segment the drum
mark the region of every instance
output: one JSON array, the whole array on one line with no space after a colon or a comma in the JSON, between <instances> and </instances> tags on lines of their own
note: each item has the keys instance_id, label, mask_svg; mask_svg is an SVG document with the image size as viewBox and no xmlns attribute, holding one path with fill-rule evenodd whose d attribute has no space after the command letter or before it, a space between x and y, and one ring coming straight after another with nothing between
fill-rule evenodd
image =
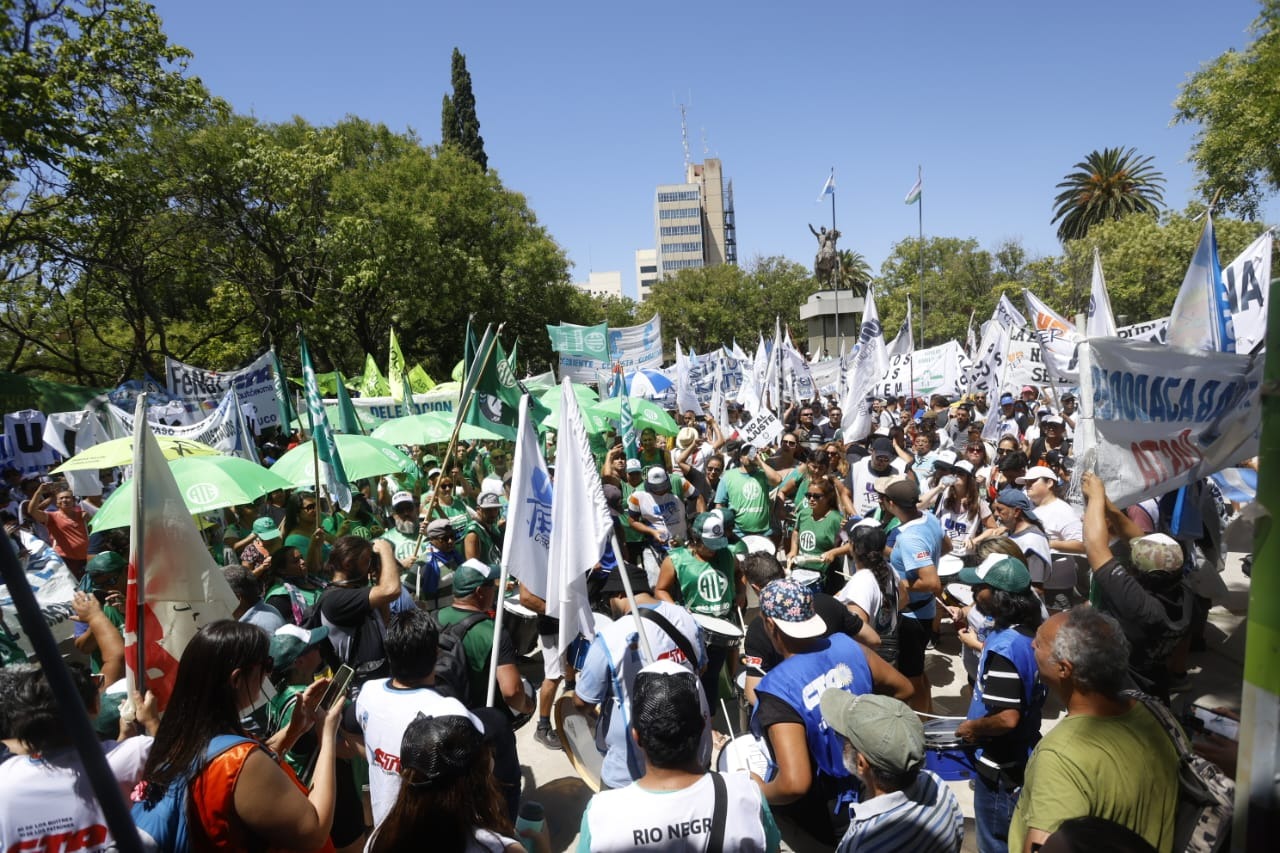
<instances>
[{"instance_id":1,"label":"drum","mask_svg":"<svg viewBox=\"0 0 1280 853\"><path fill-rule=\"evenodd\" d=\"M820 592L822 588L823 578L822 574L816 571L805 569L792 569L790 575L790 579L803 586L807 586L812 593Z\"/></svg>"},{"instance_id":2,"label":"drum","mask_svg":"<svg viewBox=\"0 0 1280 853\"><path fill-rule=\"evenodd\" d=\"M729 647L737 645L744 636L744 631L738 626L727 620L698 613L690 612L693 618L706 633L706 641L709 645Z\"/></svg>"},{"instance_id":3,"label":"drum","mask_svg":"<svg viewBox=\"0 0 1280 853\"><path fill-rule=\"evenodd\" d=\"M721 750L716 760L716 769L720 772L740 771L748 770L767 782L772 780L777 768L772 758L768 741L749 733L745 733L731 739Z\"/></svg>"},{"instance_id":4,"label":"drum","mask_svg":"<svg viewBox=\"0 0 1280 853\"><path fill-rule=\"evenodd\" d=\"M773 542L769 537L761 535L744 535L741 540L746 547L748 553L766 553L776 556L777 549Z\"/></svg>"},{"instance_id":5,"label":"drum","mask_svg":"<svg viewBox=\"0 0 1280 853\"><path fill-rule=\"evenodd\" d=\"M935 717L924 719L926 752L925 767L936 774L945 781L960 781L969 779L974 769L972 752L976 745L966 744L955 734L957 726L967 718L961 717Z\"/></svg>"},{"instance_id":6,"label":"drum","mask_svg":"<svg viewBox=\"0 0 1280 853\"><path fill-rule=\"evenodd\" d=\"M593 723L576 705L572 695L564 695L554 705L554 721L566 756L576 772L593 791L597 792L602 788L601 778L603 757L597 748Z\"/></svg>"},{"instance_id":7,"label":"drum","mask_svg":"<svg viewBox=\"0 0 1280 853\"><path fill-rule=\"evenodd\" d=\"M517 654L527 656L538 650L537 614L514 599L509 597L503 601L504 617L504 628L510 637Z\"/></svg>"},{"instance_id":8,"label":"drum","mask_svg":"<svg viewBox=\"0 0 1280 853\"><path fill-rule=\"evenodd\" d=\"M946 577L953 576L959 573L964 567L963 558L952 554L948 554L940 557L937 569L937 573L939 577Z\"/></svg>"},{"instance_id":9,"label":"drum","mask_svg":"<svg viewBox=\"0 0 1280 853\"><path fill-rule=\"evenodd\" d=\"M950 583L945 586L945 590L950 596L958 601L965 606L972 606L974 597L972 587L962 583Z\"/></svg>"}]
</instances>

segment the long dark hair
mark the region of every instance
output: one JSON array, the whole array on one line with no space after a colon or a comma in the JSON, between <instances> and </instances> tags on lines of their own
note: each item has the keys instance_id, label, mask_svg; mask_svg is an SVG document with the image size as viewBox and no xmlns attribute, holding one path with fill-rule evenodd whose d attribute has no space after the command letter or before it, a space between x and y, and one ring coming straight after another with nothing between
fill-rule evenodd
<instances>
[{"instance_id":1,"label":"long dark hair","mask_svg":"<svg viewBox=\"0 0 1280 853\"><path fill-rule=\"evenodd\" d=\"M365 553L372 552L372 543L368 540L355 536L343 536L338 539L334 545L329 557L326 568L331 576L340 572L346 578L358 577L362 574L358 563ZM376 567L371 564L370 572L374 571Z\"/></svg>"},{"instance_id":2,"label":"long dark hair","mask_svg":"<svg viewBox=\"0 0 1280 853\"><path fill-rule=\"evenodd\" d=\"M402 782L395 803L375 833L369 848L374 853L393 853L425 838L431 838L431 849L443 853L463 853L476 828L483 828L509 836L515 834L505 810L505 803L492 771L492 748L482 742L482 736L464 716L442 716L415 720L406 732L407 741L413 728L420 727L430 730L432 768L413 767L404 762L406 749L402 749ZM454 763L450 756L466 759ZM444 767L456 763L461 767Z\"/></svg>"},{"instance_id":3,"label":"long dark hair","mask_svg":"<svg viewBox=\"0 0 1280 853\"><path fill-rule=\"evenodd\" d=\"M942 475L952 474L958 477L959 481L952 486L947 488L942 499L942 505L948 512L961 513L977 516L979 512L979 500L980 496L975 476L971 473L961 468L947 468ZM961 497L955 497L958 490ZM939 479L940 475L934 474Z\"/></svg>"},{"instance_id":4,"label":"long dark hair","mask_svg":"<svg viewBox=\"0 0 1280 853\"><path fill-rule=\"evenodd\" d=\"M265 632L253 625L230 620L220 620L207 625L195 635L182 653L172 694L158 728L143 774L146 785L146 802L153 805L161 799L170 783L186 775L203 755L213 737L222 734L243 734L235 688L231 682L232 673L237 669L248 672L256 667L260 674L268 674L269 640Z\"/></svg>"},{"instance_id":5,"label":"long dark hair","mask_svg":"<svg viewBox=\"0 0 1280 853\"><path fill-rule=\"evenodd\" d=\"M860 568L866 568L872 572L881 590L882 596L890 600L896 600L897 582L895 574L884 556L884 550L886 542L886 531L878 525L857 525L852 529L850 537L856 565Z\"/></svg>"},{"instance_id":6,"label":"long dark hair","mask_svg":"<svg viewBox=\"0 0 1280 853\"><path fill-rule=\"evenodd\" d=\"M305 499L312 499L317 505L315 526L319 528L319 510L318 497L312 493L293 492L286 498L284 519L282 526L282 534L285 539L299 526L302 510L302 504Z\"/></svg>"}]
</instances>

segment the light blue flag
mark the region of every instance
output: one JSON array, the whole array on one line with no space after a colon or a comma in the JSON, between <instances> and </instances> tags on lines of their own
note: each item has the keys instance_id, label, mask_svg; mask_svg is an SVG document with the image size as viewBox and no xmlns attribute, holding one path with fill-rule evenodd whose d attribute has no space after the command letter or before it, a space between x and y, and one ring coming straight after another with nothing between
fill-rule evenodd
<instances>
[{"instance_id":1,"label":"light blue flag","mask_svg":"<svg viewBox=\"0 0 1280 853\"><path fill-rule=\"evenodd\" d=\"M1215 233L1210 213L1206 213L1205 226L1169 318L1167 340L1169 345L1183 348L1227 352L1236 352L1234 327L1231 314L1229 295L1224 284L1218 254Z\"/></svg>"},{"instance_id":2,"label":"light blue flag","mask_svg":"<svg viewBox=\"0 0 1280 853\"><path fill-rule=\"evenodd\" d=\"M820 202L827 196L834 195L835 190L834 169L833 169L823 186L817 201Z\"/></svg>"}]
</instances>

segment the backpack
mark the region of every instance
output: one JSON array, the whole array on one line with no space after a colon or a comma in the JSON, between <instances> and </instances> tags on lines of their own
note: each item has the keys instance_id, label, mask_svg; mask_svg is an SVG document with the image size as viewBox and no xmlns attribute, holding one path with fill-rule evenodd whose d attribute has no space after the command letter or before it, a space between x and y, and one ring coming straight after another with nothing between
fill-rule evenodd
<instances>
[{"instance_id":1,"label":"backpack","mask_svg":"<svg viewBox=\"0 0 1280 853\"><path fill-rule=\"evenodd\" d=\"M1234 807L1235 785L1231 777L1216 765L1193 752L1190 741L1167 707L1152 697L1137 691L1125 691L1125 695L1140 701L1160 723L1172 741L1179 758L1179 784L1173 850L1188 853L1214 853L1228 848Z\"/></svg>"},{"instance_id":2,"label":"backpack","mask_svg":"<svg viewBox=\"0 0 1280 853\"><path fill-rule=\"evenodd\" d=\"M438 630L437 657L434 670L434 686L438 692L457 699L469 708L475 707L472 698L483 702L483 697L470 697L470 670L463 642L464 637L472 627L489 617L484 613L475 613L454 624L443 627L433 613L431 617ZM499 642L495 635L494 642Z\"/></svg>"},{"instance_id":3,"label":"backpack","mask_svg":"<svg viewBox=\"0 0 1280 853\"><path fill-rule=\"evenodd\" d=\"M158 851L162 853L186 853L191 849L187 825L187 813L189 805L189 782L198 769L193 767L191 773L172 782L162 798L154 806L143 802L133 803L131 815L143 840L144 849ZM220 735L213 738L206 750L201 768L205 767L224 752L240 744L253 741L249 738L236 735Z\"/></svg>"}]
</instances>

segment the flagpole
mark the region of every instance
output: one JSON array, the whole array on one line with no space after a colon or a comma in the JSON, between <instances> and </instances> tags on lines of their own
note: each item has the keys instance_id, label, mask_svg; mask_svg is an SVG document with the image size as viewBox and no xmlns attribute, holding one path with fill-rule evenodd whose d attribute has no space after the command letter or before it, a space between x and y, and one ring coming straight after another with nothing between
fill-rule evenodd
<instances>
[{"instance_id":1,"label":"flagpole","mask_svg":"<svg viewBox=\"0 0 1280 853\"><path fill-rule=\"evenodd\" d=\"M833 236L832 244L835 256L835 264L833 272L834 277L833 286L835 293L835 317L838 347L842 344L843 337L840 321L839 297L841 261L834 236L836 229L836 201L834 183L833 183L831 195L831 206L832 224L831 229ZM834 174L834 167L832 167L832 177Z\"/></svg>"},{"instance_id":2,"label":"flagpole","mask_svg":"<svg viewBox=\"0 0 1280 853\"><path fill-rule=\"evenodd\" d=\"M145 694L147 673L146 664L145 621L145 524L142 524L145 493L142 465L134 464L134 522L131 526L131 552L137 555L133 571L135 618L135 648L134 689L141 694ZM139 394L135 407L134 422L133 450L135 464L140 460L140 430L148 429L146 400L147 392Z\"/></svg>"},{"instance_id":3,"label":"flagpole","mask_svg":"<svg viewBox=\"0 0 1280 853\"><path fill-rule=\"evenodd\" d=\"M923 276L923 230L922 223L923 195L922 191L917 199L918 215L918 268L921 311L921 318L919 338L919 349L924 349L925 317L924 283ZM922 180L922 167L918 165L918 185Z\"/></svg>"},{"instance_id":4,"label":"flagpole","mask_svg":"<svg viewBox=\"0 0 1280 853\"><path fill-rule=\"evenodd\" d=\"M477 390L478 383L472 383L465 400L461 400L451 437L440 465L442 476L455 450L463 419ZM494 345L490 345L474 375L479 376L487 366L496 347L497 338L506 323L502 323L494 332ZM425 516L429 519L438 506L439 488L433 488L431 499L428 504ZM424 535L420 530L413 554L416 556L421 546ZM420 595L421 572L419 572L415 595ZM464 377L464 388L468 379L472 373Z\"/></svg>"},{"instance_id":5,"label":"flagpole","mask_svg":"<svg viewBox=\"0 0 1280 853\"><path fill-rule=\"evenodd\" d=\"M625 594L635 623L646 664L656 662L651 648L648 636L644 628L644 621L639 612L630 579L628 566L624 558L624 553L621 549L617 534L616 527L611 525L611 545L615 558L615 570L620 572ZM697 662L691 662L695 667Z\"/></svg>"}]
</instances>

